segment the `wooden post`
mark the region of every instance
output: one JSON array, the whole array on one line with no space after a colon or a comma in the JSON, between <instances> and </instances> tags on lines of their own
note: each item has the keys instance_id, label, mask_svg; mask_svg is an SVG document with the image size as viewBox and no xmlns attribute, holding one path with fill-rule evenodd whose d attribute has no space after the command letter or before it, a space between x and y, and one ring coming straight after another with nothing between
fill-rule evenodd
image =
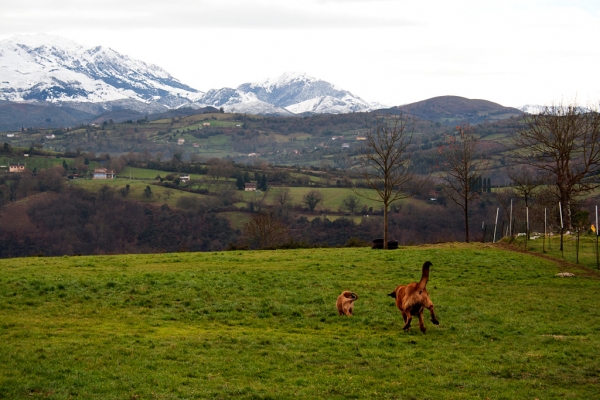
<instances>
[{"instance_id":1,"label":"wooden post","mask_svg":"<svg viewBox=\"0 0 600 400\"><path fill-rule=\"evenodd\" d=\"M528 207L526 207L526 233L525 246L525 250L528 250L529 229L529 218Z\"/></svg>"},{"instance_id":2,"label":"wooden post","mask_svg":"<svg viewBox=\"0 0 600 400\"><path fill-rule=\"evenodd\" d=\"M576 228L577 235L576 250L576 264L580 263L579 262L579 249L580 231L580 227Z\"/></svg>"},{"instance_id":3,"label":"wooden post","mask_svg":"<svg viewBox=\"0 0 600 400\"><path fill-rule=\"evenodd\" d=\"M482 225L482 243L485 243L485 231L486 233L485 227L485 223L483 220Z\"/></svg>"},{"instance_id":4,"label":"wooden post","mask_svg":"<svg viewBox=\"0 0 600 400\"><path fill-rule=\"evenodd\" d=\"M598 206L596 206L596 268L600 269L600 259L598 256L598 234L600 234L598 227Z\"/></svg>"},{"instance_id":5,"label":"wooden post","mask_svg":"<svg viewBox=\"0 0 600 400\"><path fill-rule=\"evenodd\" d=\"M509 236L513 237L512 236L512 225L513 215L512 217L513 211L513 200L511 199L510 207L510 211L509 228Z\"/></svg>"}]
</instances>

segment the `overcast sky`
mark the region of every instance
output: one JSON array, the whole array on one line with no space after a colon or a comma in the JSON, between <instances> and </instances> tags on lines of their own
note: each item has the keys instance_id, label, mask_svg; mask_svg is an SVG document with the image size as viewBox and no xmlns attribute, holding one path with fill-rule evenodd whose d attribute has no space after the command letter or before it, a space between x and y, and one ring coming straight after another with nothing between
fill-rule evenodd
<instances>
[{"instance_id":1,"label":"overcast sky","mask_svg":"<svg viewBox=\"0 0 600 400\"><path fill-rule=\"evenodd\" d=\"M202 91L274 78L287 71L303 72L334 84L366 100L391 105L401 105L441 95L452 95L490 100L506 106L517 106L577 100L580 104L597 103L600 97L600 0L429 0L141 0L0 0L0 41L16 34L41 33L56 34L88 46L103 45L134 58L160 66L182 82Z\"/></svg>"}]
</instances>

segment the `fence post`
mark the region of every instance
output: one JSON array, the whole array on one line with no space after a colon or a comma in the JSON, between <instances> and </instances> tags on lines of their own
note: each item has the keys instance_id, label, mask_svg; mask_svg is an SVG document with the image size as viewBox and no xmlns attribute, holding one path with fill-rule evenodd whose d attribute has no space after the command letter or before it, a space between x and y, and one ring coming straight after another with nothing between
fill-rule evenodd
<instances>
[{"instance_id":1,"label":"fence post","mask_svg":"<svg viewBox=\"0 0 600 400\"><path fill-rule=\"evenodd\" d=\"M545 207L544 212L544 230L543 247L543 253L545 253L545 241L547 233L547 210Z\"/></svg>"},{"instance_id":2,"label":"fence post","mask_svg":"<svg viewBox=\"0 0 600 400\"><path fill-rule=\"evenodd\" d=\"M493 243L495 243L497 227L498 217L499 212L499 208L497 208L497 212L495 221L494 232Z\"/></svg>"},{"instance_id":3,"label":"fence post","mask_svg":"<svg viewBox=\"0 0 600 400\"><path fill-rule=\"evenodd\" d=\"M485 236L486 230L485 223L483 220L482 225L482 243L485 243Z\"/></svg>"},{"instance_id":4,"label":"fence post","mask_svg":"<svg viewBox=\"0 0 600 400\"><path fill-rule=\"evenodd\" d=\"M580 263L579 262L579 252L580 234L580 227L576 228L577 235L576 240L576 264Z\"/></svg>"},{"instance_id":5,"label":"fence post","mask_svg":"<svg viewBox=\"0 0 600 400\"><path fill-rule=\"evenodd\" d=\"M512 236L513 234L512 231L513 211L513 201L511 198L510 209L509 227L509 236L513 237Z\"/></svg>"},{"instance_id":6,"label":"fence post","mask_svg":"<svg viewBox=\"0 0 600 400\"><path fill-rule=\"evenodd\" d=\"M525 246L525 250L528 250L529 230L529 218L528 207L526 207L526 233Z\"/></svg>"},{"instance_id":7,"label":"fence post","mask_svg":"<svg viewBox=\"0 0 600 400\"><path fill-rule=\"evenodd\" d=\"M559 202L559 209L561 225L561 229L560 246L562 257L564 260L564 244L563 239L564 227L563 222L562 209L561 202Z\"/></svg>"},{"instance_id":8,"label":"fence post","mask_svg":"<svg viewBox=\"0 0 600 400\"><path fill-rule=\"evenodd\" d=\"M600 234L600 232L598 232L598 206L596 206L596 268L599 269L600 269L600 260L598 256L598 234Z\"/></svg>"}]
</instances>

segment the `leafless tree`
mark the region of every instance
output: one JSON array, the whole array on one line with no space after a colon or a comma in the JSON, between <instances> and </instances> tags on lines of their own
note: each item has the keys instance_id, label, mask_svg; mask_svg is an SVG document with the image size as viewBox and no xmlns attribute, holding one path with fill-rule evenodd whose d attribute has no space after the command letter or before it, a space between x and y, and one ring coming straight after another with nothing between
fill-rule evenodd
<instances>
[{"instance_id":1,"label":"leafless tree","mask_svg":"<svg viewBox=\"0 0 600 400\"><path fill-rule=\"evenodd\" d=\"M457 127L457 134L447 136L447 144L439 149L442 162L440 166L442 173L441 177L444 186L444 190L448 197L460 207L464 211L465 234L466 242L469 243L469 204L480 195L474 188L479 178L483 177L488 168L489 163L485 160L479 157L476 152L479 139L474 135L470 125L466 124Z\"/></svg>"},{"instance_id":2,"label":"leafless tree","mask_svg":"<svg viewBox=\"0 0 600 400\"><path fill-rule=\"evenodd\" d=\"M382 118L377 122L376 127L367 132L365 146L361 148L361 152L353 166L356 171L361 174L367 186L375 191L375 196L365 191L354 189L355 193L364 198L382 203L384 216L384 248L387 249L388 237L388 216L389 206L395 201L410 197L414 194L414 185L409 185L415 176L411 168L410 155L408 149L411 143L414 129L414 122L401 115L391 121Z\"/></svg>"},{"instance_id":3,"label":"leafless tree","mask_svg":"<svg viewBox=\"0 0 600 400\"><path fill-rule=\"evenodd\" d=\"M514 194L524 200L526 208L531 205L531 201L535 199L536 192L544 184L544 178L537 172L523 166L518 166L513 168L508 168L508 175L513 184Z\"/></svg>"},{"instance_id":4,"label":"leafless tree","mask_svg":"<svg viewBox=\"0 0 600 400\"><path fill-rule=\"evenodd\" d=\"M283 207L284 206L289 202L291 201L291 192L289 187L283 187L281 188L275 192L275 198L278 204Z\"/></svg>"},{"instance_id":5,"label":"leafless tree","mask_svg":"<svg viewBox=\"0 0 600 400\"><path fill-rule=\"evenodd\" d=\"M515 147L512 154L521 164L528 165L547 176L557 200L561 202L565 228L572 229L572 220L573 202L577 197L588 193L599 185L593 183L589 178L600 173L600 114L596 111L583 110L576 104L561 104L546 107L538 114L526 114L524 118L525 127L515 132L512 138L512 143Z\"/></svg>"},{"instance_id":6,"label":"leafless tree","mask_svg":"<svg viewBox=\"0 0 600 400\"><path fill-rule=\"evenodd\" d=\"M285 224L275 217L273 213L262 212L253 215L251 220L245 225L244 232L249 242L253 245L263 249L282 243L287 239L288 233L288 229Z\"/></svg>"}]
</instances>

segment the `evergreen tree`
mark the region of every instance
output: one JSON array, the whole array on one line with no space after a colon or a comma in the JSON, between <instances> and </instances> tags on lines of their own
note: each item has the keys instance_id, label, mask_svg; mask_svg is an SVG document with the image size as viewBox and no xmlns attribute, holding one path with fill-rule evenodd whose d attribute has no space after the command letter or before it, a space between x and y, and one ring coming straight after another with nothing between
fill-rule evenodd
<instances>
[{"instance_id":1,"label":"evergreen tree","mask_svg":"<svg viewBox=\"0 0 600 400\"><path fill-rule=\"evenodd\" d=\"M268 186L266 174L263 174L261 178L260 184L261 186L261 190L266 191L268 190Z\"/></svg>"},{"instance_id":2,"label":"evergreen tree","mask_svg":"<svg viewBox=\"0 0 600 400\"><path fill-rule=\"evenodd\" d=\"M244 190L245 188L245 183L243 178L241 177L243 176L238 176L236 183L237 189L240 190Z\"/></svg>"}]
</instances>

